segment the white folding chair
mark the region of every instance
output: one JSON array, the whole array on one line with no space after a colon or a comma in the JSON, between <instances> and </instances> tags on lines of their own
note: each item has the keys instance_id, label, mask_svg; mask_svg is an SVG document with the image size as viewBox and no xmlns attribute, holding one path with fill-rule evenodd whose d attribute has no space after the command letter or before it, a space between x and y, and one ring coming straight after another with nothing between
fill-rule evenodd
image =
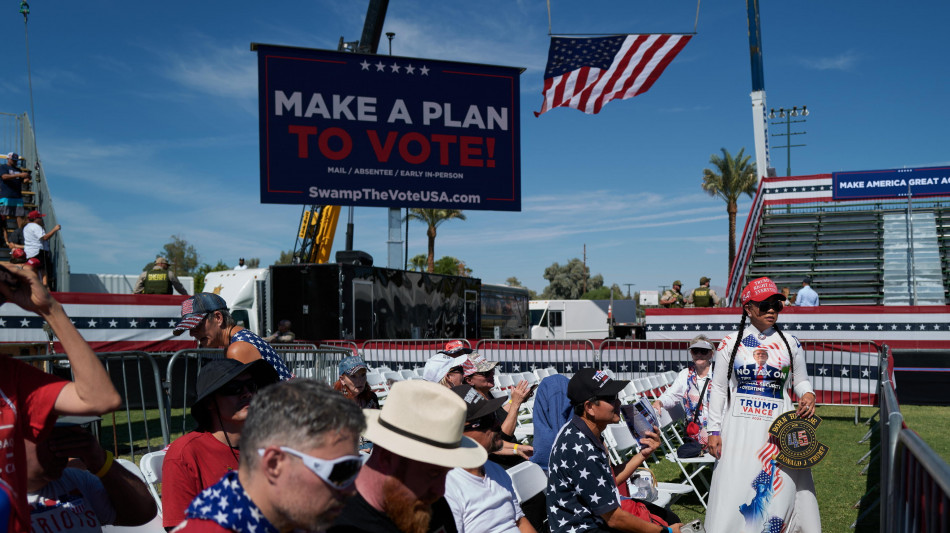
<instances>
[{"instance_id":1,"label":"white folding chair","mask_svg":"<svg viewBox=\"0 0 950 533\"><path fill-rule=\"evenodd\" d=\"M399 381L403 381L404 379L403 375L400 372L394 371L383 372L383 376L386 380L387 388L392 386L392 384Z\"/></svg>"},{"instance_id":2,"label":"white folding chair","mask_svg":"<svg viewBox=\"0 0 950 533\"><path fill-rule=\"evenodd\" d=\"M625 464L628 455L639 449L639 446L625 423L609 424L603 433L608 449L608 454L613 464ZM658 495L657 500L651 503L664 507L668 506L672 501L674 497L691 492L693 488L686 484L657 482ZM627 479L628 487L633 494L633 488L628 486L631 480ZM642 465L649 469L646 462Z\"/></svg>"},{"instance_id":3,"label":"white folding chair","mask_svg":"<svg viewBox=\"0 0 950 533\"><path fill-rule=\"evenodd\" d=\"M706 474L707 469L710 473L715 465L716 459L708 453L704 452L701 456L693 458L679 458L677 454L677 447L684 442L675 427L677 421L670 415L678 415L684 412L680 409L678 414L674 409L665 409L659 414L660 432L661 441L666 451L665 456L667 460L676 464L684 476L686 482L699 499L702 504L706 509L710 484Z\"/></svg>"},{"instance_id":4,"label":"white folding chair","mask_svg":"<svg viewBox=\"0 0 950 533\"><path fill-rule=\"evenodd\" d=\"M537 377L539 381L542 380L549 375L549 373L548 369L537 368L534 372Z\"/></svg>"},{"instance_id":5,"label":"white folding chair","mask_svg":"<svg viewBox=\"0 0 950 533\"><path fill-rule=\"evenodd\" d=\"M530 461L525 461L508 469L507 472L511 479L516 497L521 504L544 490L546 486L548 478L541 467L535 463Z\"/></svg>"},{"instance_id":6,"label":"white folding chair","mask_svg":"<svg viewBox=\"0 0 950 533\"><path fill-rule=\"evenodd\" d=\"M496 383L499 389L507 395L514 386L514 381L509 374L497 374L496 377Z\"/></svg>"},{"instance_id":7,"label":"white folding chair","mask_svg":"<svg viewBox=\"0 0 950 533\"><path fill-rule=\"evenodd\" d=\"M386 383L386 379L381 373L375 372L368 372L366 376L366 380L371 389L378 394L381 393L385 393L388 391L388 387Z\"/></svg>"},{"instance_id":8,"label":"white folding chair","mask_svg":"<svg viewBox=\"0 0 950 533\"><path fill-rule=\"evenodd\" d=\"M414 370L408 369L404 369L400 371L399 370L400 375L406 380L411 379L415 376L416 376L416 372Z\"/></svg>"},{"instance_id":9,"label":"white folding chair","mask_svg":"<svg viewBox=\"0 0 950 533\"><path fill-rule=\"evenodd\" d=\"M529 385L534 385L539 383L540 379L532 372L523 372L520 379L528 381Z\"/></svg>"},{"instance_id":10,"label":"white folding chair","mask_svg":"<svg viewBox=\"0 0 950 533\"><path fill-rule=\"evenodd\" d=\"M606 374L612 379L616 379L615 376L614 372L610 369L608 368L604 368L603 371Z\"/></svg>"},{"instance_id":11,"label":"white folding chair","mask_svg":"<svg viewBox=\"0 0 950 533\"><path fill-rule=\"evenodd\" d=\"M162 468L163 462L166 452L162 449L161 451L151 452L146 454L141 458L139 470L147 486L149 491L156 503L159 517L162 515L162 504L160 491L158 489L162 482Z\"/></svg>"}]
</instances>

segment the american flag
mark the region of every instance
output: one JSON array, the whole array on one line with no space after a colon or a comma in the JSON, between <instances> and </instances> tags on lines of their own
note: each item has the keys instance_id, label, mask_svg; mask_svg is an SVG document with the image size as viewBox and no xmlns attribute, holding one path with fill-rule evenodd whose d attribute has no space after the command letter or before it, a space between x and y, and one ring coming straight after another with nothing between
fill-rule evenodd
<instances>
[{"instance_id":1,"label":"american flag","mask_svg":"<svg viewBox=\"0 0 950 533\"><path fill-rule=\"evenodd\" d=\"M773 483L773 490L777 492L782 485L782 478L781 471L773 466L775 465L773 457L779 453L779 448L773 436L769 440L760 450L757 457L764 469L760 472L760 476L765 475L770 472L775 468Z\"/></svg>"},{"instance_id":2,"label":"american flag","mask_svg":"<svg viewBox=\"0 0 950 533\"><path fill-rule=\"evenodd\" d=\"M552 36L545 76L542 111L535 113L535 117L555 107L571 107L589 114L597 114L606 103L615 99L627 99L648 91L667 66L692 37L687 35L651 34L635 34L603 37L573 38Z\"/></svg>"}]
</instances>

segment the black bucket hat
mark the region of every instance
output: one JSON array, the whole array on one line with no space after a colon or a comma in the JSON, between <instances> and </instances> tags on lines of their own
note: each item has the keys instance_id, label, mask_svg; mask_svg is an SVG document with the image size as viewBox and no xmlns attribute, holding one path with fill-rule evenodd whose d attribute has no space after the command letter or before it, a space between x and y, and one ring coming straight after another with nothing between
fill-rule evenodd
<instances>
[{"instance_id":1,"label":"black bucket hat","mask_svg":"<svg viewBox=\"0 0 950 533\"><path fill-rule=\"evenodd\" d=\"M209 412L205 407L205 400L240 375L247 373L253 377L259 388L279 382L279 375L272 365L263 359L259 359L246 364L233 359L217 359L207 363L200 368L196 386L196 396L191 407L191 416L198 424L198 429L206 429L210 424Z\"/></svg>"}]
</instances>

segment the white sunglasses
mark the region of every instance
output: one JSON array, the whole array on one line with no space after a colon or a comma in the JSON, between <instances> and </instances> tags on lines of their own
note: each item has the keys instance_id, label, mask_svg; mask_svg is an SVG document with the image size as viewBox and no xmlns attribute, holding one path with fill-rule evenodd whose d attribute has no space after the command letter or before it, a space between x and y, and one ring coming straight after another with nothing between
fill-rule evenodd
<instances>
[{"instance_id":1,"label":"white sunglasses","mask_svg":"<svg viewBox=\"0 0 950 533\"><path fill-rule=\"evenodd\" d=\"M354 455L346 455L331 460L327 460L314 457L285 446L279 446L281 451L300 458L305 466L326 483L337 489L347 489L352 485L365 461L364 456ZM260 448L257 453L262 457L265 452L265 448Z\"/></svg>"}]
</instances>

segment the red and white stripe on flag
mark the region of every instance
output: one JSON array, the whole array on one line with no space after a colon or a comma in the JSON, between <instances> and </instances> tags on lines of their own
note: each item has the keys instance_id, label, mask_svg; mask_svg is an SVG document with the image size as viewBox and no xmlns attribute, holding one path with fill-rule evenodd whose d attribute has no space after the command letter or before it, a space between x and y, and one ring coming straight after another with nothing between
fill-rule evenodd
<instances>
[{"instance_id":1,"label":"red and white stripe on flag","mask_svg":"<svg viewBox=\"0 0 950 533\"><path fill-rule=\"evenodd\" d=\"M544 99L541 111L535 113L535 117L555 107L571 107L589 114L597 114L605 104L612 100L632 98L649 90L668 65L690 39L691 35L647 34L631 34L633 35L592 38L574 38L552 37L543 92Z\"/></svg>"}]
</instances>

